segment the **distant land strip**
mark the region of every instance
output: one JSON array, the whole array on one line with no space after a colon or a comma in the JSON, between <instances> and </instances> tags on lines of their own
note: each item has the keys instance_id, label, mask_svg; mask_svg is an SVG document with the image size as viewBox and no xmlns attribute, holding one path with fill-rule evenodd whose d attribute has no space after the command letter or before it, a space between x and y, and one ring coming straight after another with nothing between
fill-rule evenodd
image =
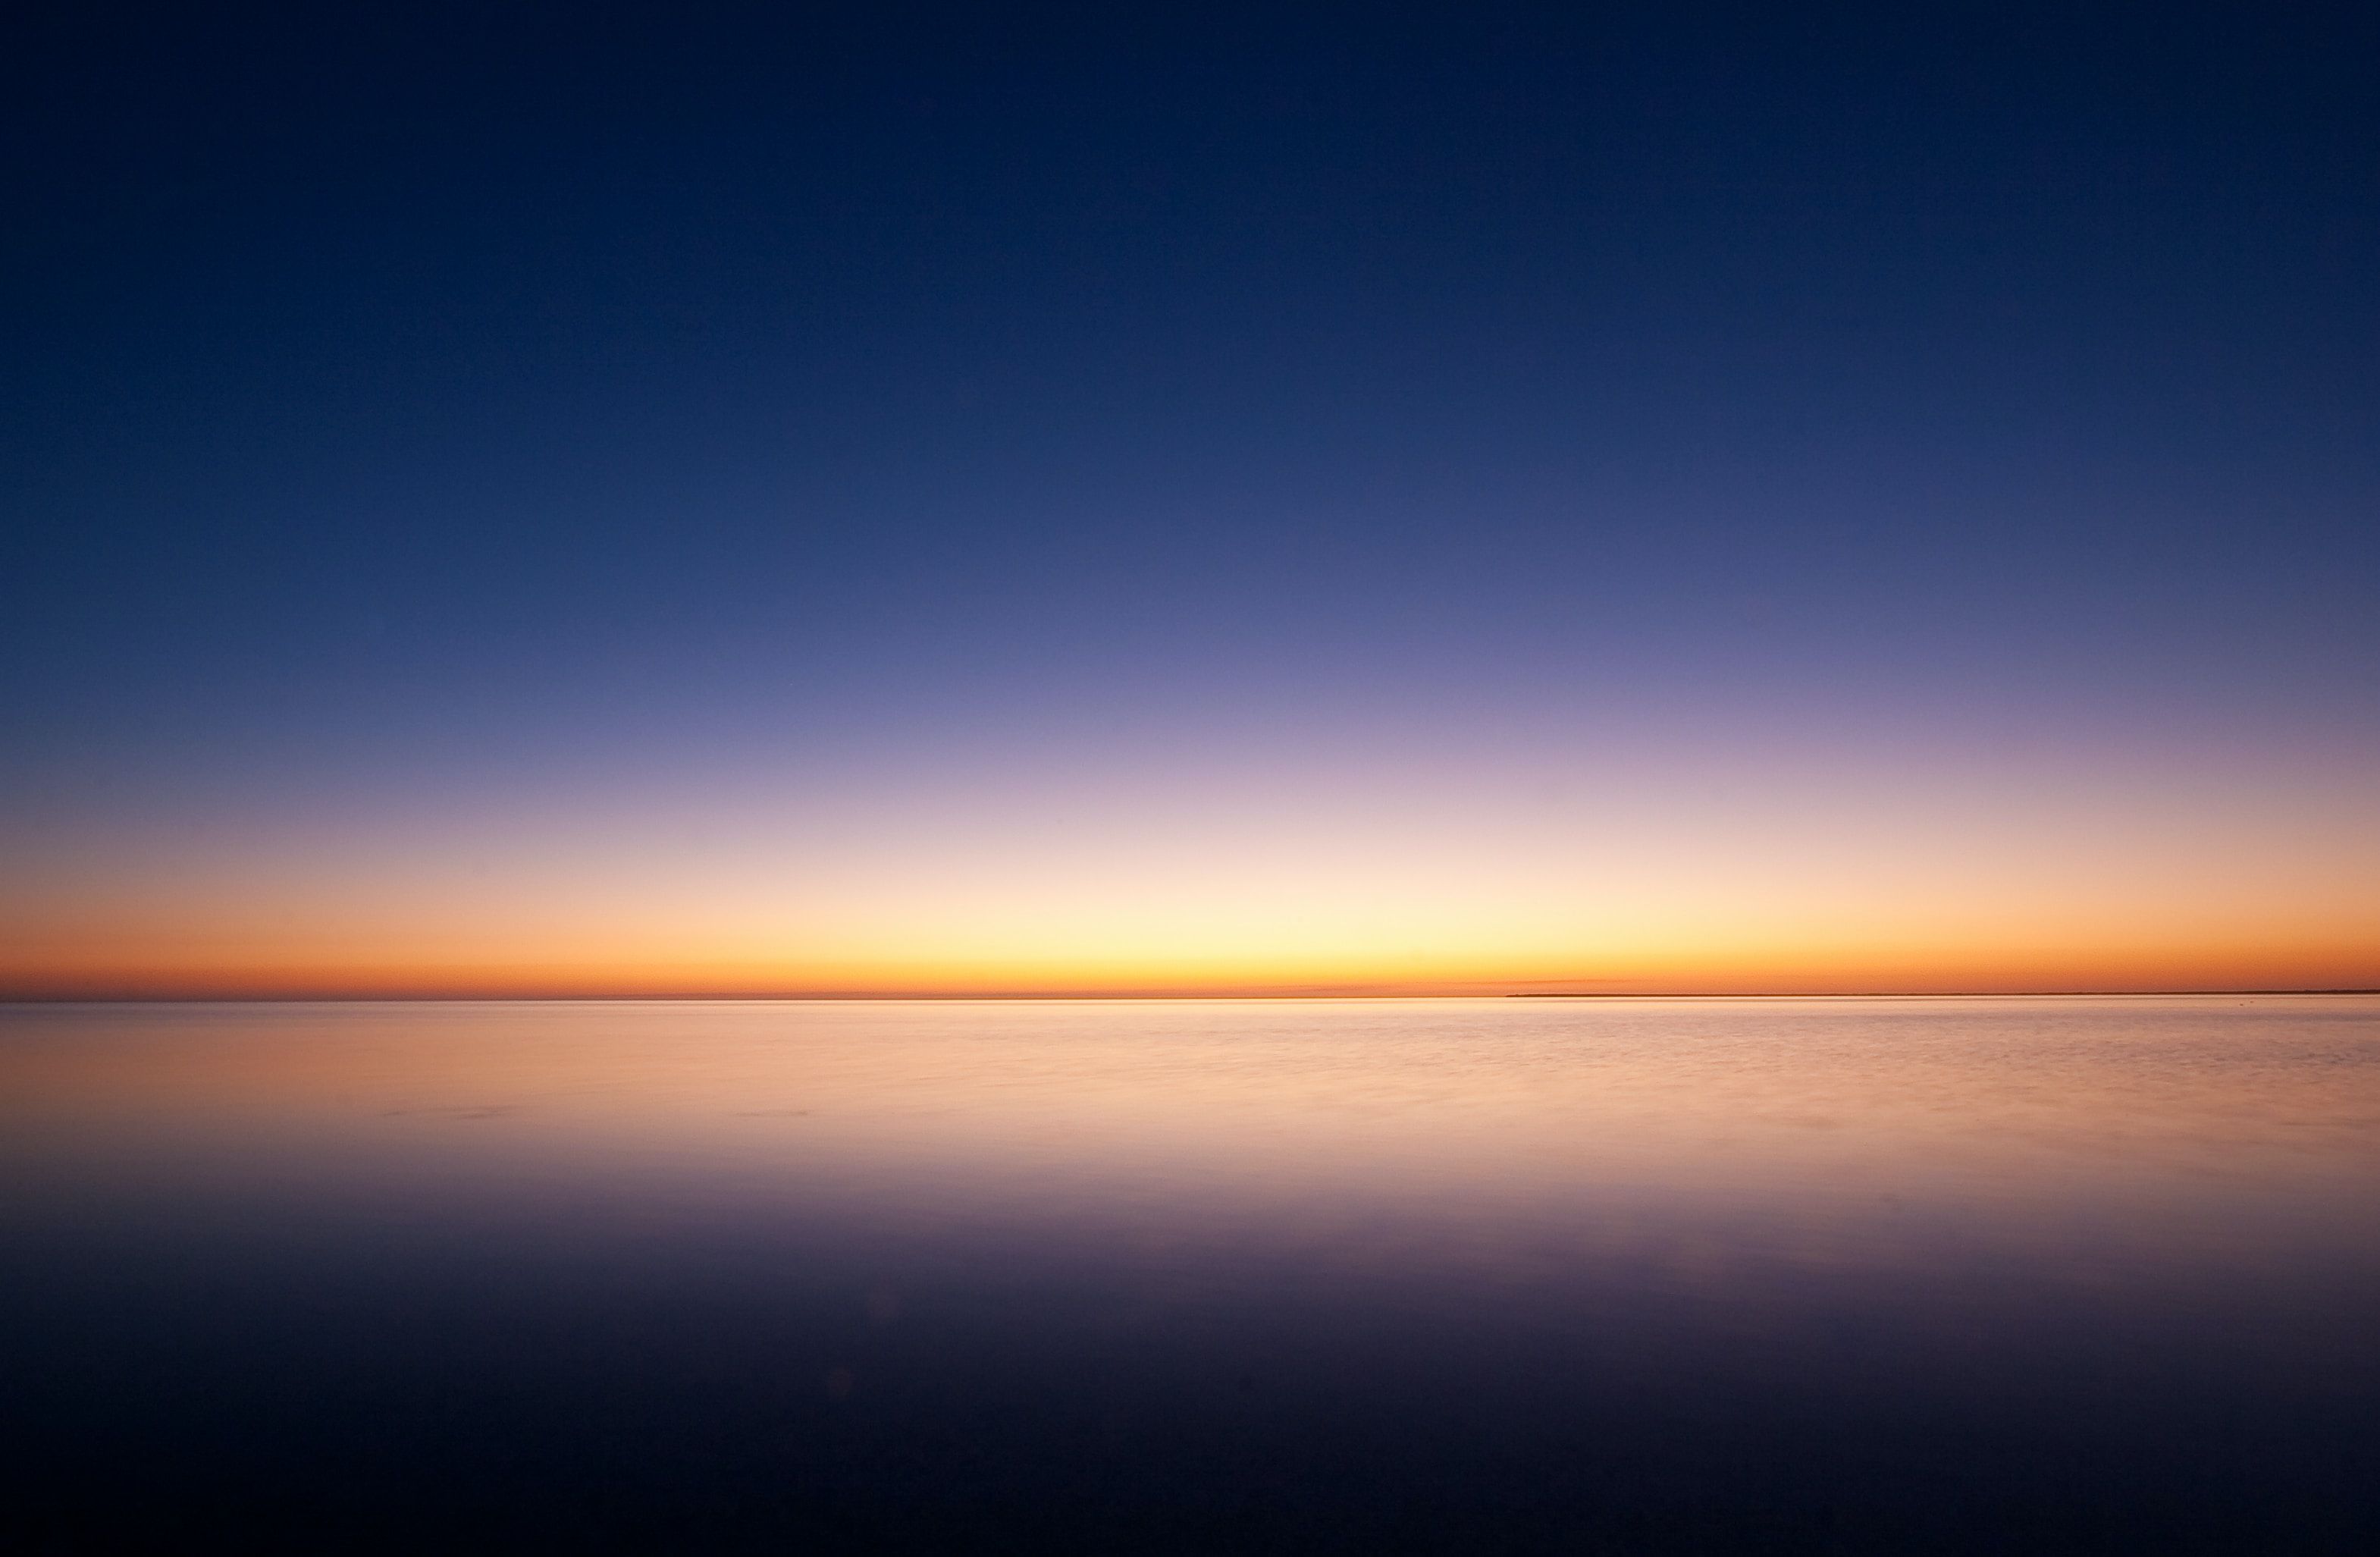
<instances>
[{"instance_id":1,"label":"distant land strip","mask_svg":"<svg viewBox=\"0 0 2380 1557\"><path fill-rule=\"evenodd\" d=\"M1877 999L1924 1000L2081 998L2380 996L2380 987L2317 987L2313 988L2215 988L1979 990L1699 991L1692 990L1463 991L1427 992L1372 989L882 991L655 991L623 992L561 989L504 991L389 990L166 991L158 990L0 992L0 1004L137 1004L662 1003L716 1002L835 1003L1413 1000L1830 1000Z\"/></svg>"}]
</instances>

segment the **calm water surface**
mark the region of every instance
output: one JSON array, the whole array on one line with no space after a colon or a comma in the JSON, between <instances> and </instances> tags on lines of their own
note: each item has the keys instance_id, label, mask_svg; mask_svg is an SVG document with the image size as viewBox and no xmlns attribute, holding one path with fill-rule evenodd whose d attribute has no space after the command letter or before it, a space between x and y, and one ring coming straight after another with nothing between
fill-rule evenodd
<instances>
[{"instance_id":1,"label":"calm water surface","mask_svg":"<svg viewBox=\"0 0 2380 1557\"><path fill-rule=\"evenodd\" d=\"M2380 1536L2380 1000L2212 999L14 1006L0 1021L0 1544L71 1549L234 1530L264 1544L1056 1551L2367 1551Z\"/></svg>"}]
</instances>

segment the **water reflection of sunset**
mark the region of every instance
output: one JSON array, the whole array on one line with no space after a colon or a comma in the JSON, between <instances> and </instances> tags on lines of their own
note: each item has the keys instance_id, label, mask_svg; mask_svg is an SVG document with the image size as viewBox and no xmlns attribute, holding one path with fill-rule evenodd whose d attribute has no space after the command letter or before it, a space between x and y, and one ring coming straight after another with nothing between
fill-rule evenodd
<instances>
[{"instance_id":1,"label":"water reflection of sunset","mask_svg":"<svg viewBox=\"0 0 2380 1557\"><path fill-rule=\"evenodd\" d=\"M2380 1254L2368 1209L2380 1148L2380 998L2266 998L461 1003L23 1005L0 1010L0 1239L17 1262L0 1295L0 1368L45 1426L33 1453L75 1466L145 1443L214 1444L203 1476L287 1496L278 1466L351 1452L384 1479L390 1422L430 1423L442 1487L528 1441L554 1459L553 1508L650 1474L664 1525L684 1490L831 1509L896 1488L905 1514L955 1533L1008 1488L1087 1463L1054 1497L1072 1510L1116 1473L1197 1496L1218 1463L1291 1466L1342 1528L1392 1463L1402 1480L1495 1450L1541 1497L1645 1518L1742 1487L1891 1525L1904 1487L1930 1520L1945 1482L2010 1528L2059 1503L2077 1464L2147 1516L2196 1526L2198 1492L2279 1499L2343 1528L2362 1520Z\"/></svg>"},{"instance_id":2,"label":"water reflection of sunset","mask_svg":"<svg viewBox=\"0 0 2380 1557\"><path fill-rule=\"evenodd\" d=\"M0 1064L0 1108L13 1131L101 1152L201 1152L209 1140L358 1160L521 1158L756 1175L798 1198L828 1185L1075 1203L1148 1192L1257 1205L1349 1196L1522 1221L1633 1201L1825 1205L1865 1219L1884 1192L1990 1218L2159 1212L2214 1226L2247 1202L2286 1194L2344 1211L2380 1173L2380 1071L2362 1051L2373 1002L2350 996L2272 999L1313 1002L690 1003L72 1008L19 1015Z\"/></svg>"}]
</instances>

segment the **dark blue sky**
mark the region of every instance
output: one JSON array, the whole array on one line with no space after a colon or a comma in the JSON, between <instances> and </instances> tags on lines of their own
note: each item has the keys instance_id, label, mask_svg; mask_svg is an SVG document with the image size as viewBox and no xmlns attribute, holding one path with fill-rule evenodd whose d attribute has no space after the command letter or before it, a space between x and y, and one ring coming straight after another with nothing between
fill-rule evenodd
<instances>
[{"instance_id":1,"label":"dark blue sky","mask_svg":"<svg viewBox=\"0 0 2380 1557\"><path fill-rule=\"evenodd\" d=\"M379 14L100 10L37 21L6 64L0 778L23 815L109 794L152 808L217 785L263 797L379 775L602 767L837 742L914 763L973 732L1095 744L1131 730L1312 727L1339 718L1457 739L1484 723L1661 707L1695 718L2127 727L2193 739L2373 742L2380 688L2380 26L2350 9L1676 8L1560 16L1478 7L1031 11L659 7L641 17L403 6Z\"/></svg>"}]
</instances>

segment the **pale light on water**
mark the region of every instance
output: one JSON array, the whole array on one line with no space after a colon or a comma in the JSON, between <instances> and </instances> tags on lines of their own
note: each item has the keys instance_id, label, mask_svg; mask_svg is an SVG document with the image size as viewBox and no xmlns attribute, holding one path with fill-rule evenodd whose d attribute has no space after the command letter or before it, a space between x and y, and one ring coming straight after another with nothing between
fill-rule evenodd
<instances>
[{"instance_id":1,"label":"pale light on water","mask_svg":"<svg viewBox=\"0 0 2380 1557\"><path fill-rule=\"evenodd\" d=\"M1022 1544L1740 1543L1858 1549L2044 1539L2099 1548L2256 1539L2344 1549L2375 1529L2362 1459L2378 1449L2380 1001L2357 997L2142 999L22 1006L0 1014L0 1215L9 1254L0 1356L33 1534L81 1518L65 1490L134 1462L156 1508L199 1501L264 1527L400 1503L416 1536L516 1519L595 1537L702 1527L766 1543L798 1529L939 1544L994 1527Z\"/></svg>"}]
</instances>

